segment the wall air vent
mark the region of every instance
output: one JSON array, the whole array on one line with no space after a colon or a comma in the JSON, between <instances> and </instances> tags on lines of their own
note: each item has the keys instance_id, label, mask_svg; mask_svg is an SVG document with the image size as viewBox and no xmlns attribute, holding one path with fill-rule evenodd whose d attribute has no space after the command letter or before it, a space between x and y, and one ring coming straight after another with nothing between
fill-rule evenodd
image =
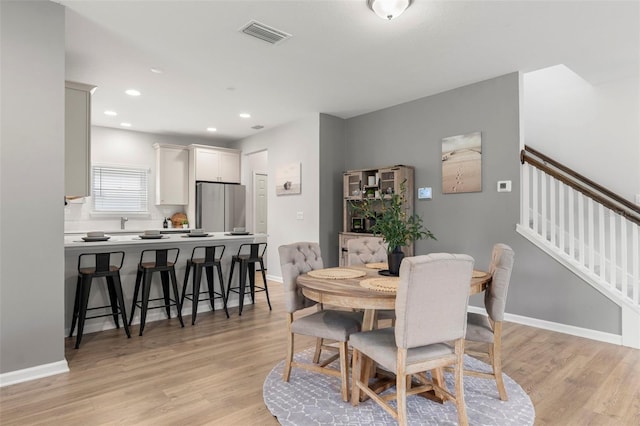
<instances>
[{"instance_id":1,"label":"wall air vent","mask_svg":"<svg viewBox=\"0 0 640 426\"><path fill-rule=\"evenodd\" d=\"M277 44L291 37L291 35L279 30L273 28L259 22L255 21L251 21L239 30L246 34L257 38L272 44Z\"/></svg>"}]
</instances>

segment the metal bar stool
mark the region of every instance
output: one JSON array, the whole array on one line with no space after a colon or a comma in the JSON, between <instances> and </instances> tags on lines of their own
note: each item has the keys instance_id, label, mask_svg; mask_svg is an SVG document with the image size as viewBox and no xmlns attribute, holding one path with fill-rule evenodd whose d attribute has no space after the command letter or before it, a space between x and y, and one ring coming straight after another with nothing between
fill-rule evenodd
<instances>
[{"instance_id":1,"label":"metal bar stool","mask_svg":"<svg viewBox=\"0 0 640 426\"><path fill-rule=\"evenodd\" d=\"M184 306L184 298L188 299L192 301L192 325L194 325L196 320L198 304L201 301L209 300L212 312L214 309L215 299L222 299L225 313L228 319L227 301L221 267L221 259L225 250L225 245L215 245L213 246L198 246L193 248L191 258L187 260L183 287L182 291L181 306ZM207 277L208 291L200 292L200 287L203 268ZM220 292L216 292L214 286L214 278L213 269L217 269L218 280L220 284ZM192 289L191 293L187 293L187 288L190 271L193 267L194 272L192 280ZM200 298L200 294L208 294L208 297Z\"/></svg>"},{"instance_id":2,"label":"metal bar stool","mask_svg":"<svg viewBox=\"0 0 640 426\"><path fill-rule=\"evenodd\" d=\"M123 324L127 337L130 337L119 271L122 266L125 255L123 251L102 253L90 253L80 254L78 260L78 276L76 288L72 322L69 337L72 337L77 322L78 332L76 338L75 348L78 349L83 335L85 320L100 317L112 316L116 327L120 329L118 314L122 317ZM93 278L105 277L111 305L88 307L89 296ZM88 311L110 308L112 312L86 317ZM119 257L119 264L111 265L111 256ZM81 266L85 258L85 266ZM87 260L93 257L93 262Z\"/></svg>"},{"instance_id":3,"label":"metal bar stool","mask_svg":"<svg viewBox=\"0 0 640 426\"><path fill-rule=\"evenodd\" d=\"M263 257L267 247L267 243L262 243L249 243L241 244L236 255L232 255L232 260L227 291L227 300L229 300L229 293L232 291L239 294L239 315L241 315L243 308L247 274L249 275L249 283L252 302L255 305L255 292L265 292L270 311L271 309L263 259ZM263 287L255 286L255 264L259 262L263 280ZM236 263L239 263L239 286L234 288L231 286L234 268Z\"/></svg>"},{"instance_id":4,"label":"metal bar stool","mask_svg":"<svg viewBox=\"0 0 640 426\"><path fill-rule=\"evenodd\" d=\"M179 296L175 271L175 266L180 250L177 248L169 248L167 249L154 249L142 250L140 258L137 273L129 326L132 323L136 306L140 308L141 312L139 336L142 336L146 320L147 310L152 309L165 308L167 317L171 318L170 310L172 305L176 307L178 318L182 328L184 325L181 312L181 305ZM150 292L152 277L154 272L160 272L162 285L163 297L154 298L150 298ZM142 294L140 302L138 302L138 295L142 283ZM149 302L162 302L158 305L149 307ZM170 281L173 292L174 299L171 299L170 290ZM144 254L153 252L153 256L149 255ZM172 256L173 260L169 261L169 256ZM150 262L149 258L154 258Z\"/></svg>"}]
</instances>

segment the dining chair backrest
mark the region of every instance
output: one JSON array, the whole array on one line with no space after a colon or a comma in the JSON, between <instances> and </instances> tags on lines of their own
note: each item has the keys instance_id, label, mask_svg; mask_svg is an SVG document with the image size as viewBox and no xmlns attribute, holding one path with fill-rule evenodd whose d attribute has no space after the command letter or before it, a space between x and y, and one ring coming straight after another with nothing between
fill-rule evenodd
<instances>
[{"instance_id":1,"label":"dining chair backrest","mask_svg":"<svg viewBox=\"0 0 640 426\"><path fill-rule=\"evenodd\" d=\"M358 265L379 262L387 262L387 246L380 237L362 237L347 240L348 265Z\"/></svg>"},{"instance_id":2,"label":"dining chair backrest","mask_svg":"<svg viewBox=\"0 0 640 426\"><path fill-rule=\"evenodd\" d=\"M509 284L514 261L514 252L511 247L505 244L500 243L493 246L492 258L489 271L492 276L491 284L485 293L485 307L490 318L495 321L503 321Z\"/></svg>"},{"instance_id":3,"label":"dining chair backrest","mask_svg":"<svg viewBox=\"0 0 640 426\"><path fill-rule=\"evenodd\" d=\"M320 247L318 243L310 242L298 242L287 245L283 245L278 248L283 281L285 306L286 311L290 313L313 305L317 303L305 297L298 286L296 280L299 275L309 272L310 270L323 269L323 262Z\"/></svg>"},{"instance_id":4,"label":"dining chair backrest","mask_svg":"<svg viewBox=\"0 0 640 426\"><path fill-rule=\"evenodd\" d=\"M468 255L460 254L436 253L433 254L404 258L400 268L398 289L396 299L396 314L395 337L397 348L411 348L463 338L466 331L466 316L474 259Z\"/></svg>"}]
</instances>

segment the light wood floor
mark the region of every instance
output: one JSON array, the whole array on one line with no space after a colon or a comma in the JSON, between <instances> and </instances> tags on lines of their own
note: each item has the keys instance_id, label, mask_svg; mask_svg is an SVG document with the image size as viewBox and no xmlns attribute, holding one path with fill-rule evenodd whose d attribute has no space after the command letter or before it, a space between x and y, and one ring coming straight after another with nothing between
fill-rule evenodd
<instances>
[{"instance_id":1,"label":"light wood floor","mask_svg":"<svg viewBox=\"0 0 640 426\"><path fill-rule=\"evenodd\" d=\"M242 317L238 317L236 308L231 310L231 319L227 320L222 311L200 313L196 326L190 326L190 317L185 317L186 328L180 328L175 319L147 324L144 337L138 337L135 325L129 340L120 329L85 335L80 350L73 349L73 339L66 340L66 356L71 372L0 389L0 424L8 425L62 424L66 425L137 424L170 425L278 425L265 406L261 395L264 378L276 363L283 359L285 351L285 329L281 285L271 282L273 312L269 312L263 293L258 295L257 305L246 306ZM521 385L530 396L536 409L536 425L640 425L640 351L513 324L506 324L504 332L504 371ZM312 345L312 339L299 340L300 348Z\"/></svg>"}]
</instances>

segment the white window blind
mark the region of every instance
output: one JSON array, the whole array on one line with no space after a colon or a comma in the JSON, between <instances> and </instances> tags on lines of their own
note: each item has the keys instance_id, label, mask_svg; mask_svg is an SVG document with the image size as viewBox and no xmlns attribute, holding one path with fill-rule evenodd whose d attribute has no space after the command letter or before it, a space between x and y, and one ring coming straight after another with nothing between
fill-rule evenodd
<instances>
[{"instance_id":1,"label":"white window blind","mask_svg":"<svg viewBox=\"0 0 640 426\"><path fill-rule=\"evenodd\" d=\"M146 169L125 168L101 166L93 166L93 187L92 194L94 202L94 211L99 212L135 212L144 213L148 212L148 173Z\"/></svg>"}]
</instances>

